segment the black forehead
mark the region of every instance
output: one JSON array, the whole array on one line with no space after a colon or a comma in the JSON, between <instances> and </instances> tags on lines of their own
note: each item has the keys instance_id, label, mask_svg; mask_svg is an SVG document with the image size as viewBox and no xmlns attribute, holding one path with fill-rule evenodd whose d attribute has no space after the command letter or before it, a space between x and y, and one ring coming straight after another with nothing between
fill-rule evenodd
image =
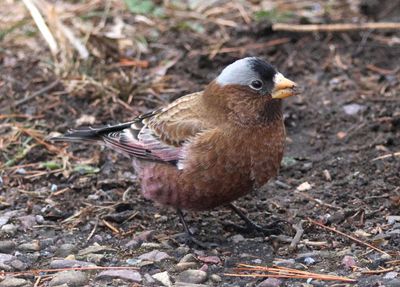
<instances>
[{"instance_id":1,"label":"black forehead","mask_svg":"<svg viewBox=\"0 0 400 287\"><path fill-rule=\"evenodd\" d=\"M253 58L249 59L249 65L253 71L257 73L263 80L272 81L274 77L277 72L273 66L266 62L258 58Z\"/></svg>"}]
</instances>

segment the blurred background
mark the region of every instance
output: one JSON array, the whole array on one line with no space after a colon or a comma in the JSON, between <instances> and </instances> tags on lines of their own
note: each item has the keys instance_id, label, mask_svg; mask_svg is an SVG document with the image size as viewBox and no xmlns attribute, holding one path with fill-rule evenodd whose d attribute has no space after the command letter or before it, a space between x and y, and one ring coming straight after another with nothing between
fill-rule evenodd
<instances>
[{"instance_id":1,"label":"blurred background","mask_svg":"<svg viewBox=\"0 0 400 287\"><path fill-rule=\"evenodd\" d=\"M304 87L304 93L285 102L284 114L287 131L287 148L280 175L263 189L239 201L252 218L266 224L270 217L284 218L294 223L310 217L338 227L380 247L397 257L400 243L400 107L400 1L367 0L289 1L223 1L93 0L89 1L1 0L0 20L0 239L11 244L5 250L19 250L20 267L7 266L9 272L47 267L66 243L73 246L67 256L95 243L114 247L91 261L105 266L121 265L145 252L131 242L133 236L145 231L156 230L148 240L177 260L183 255L167 248L179 244L175 236L181 229L173 211L162 210L142 199L130 161L113 152L92 146L53 144L45 141L50 133L63 133L70 127L122 122L167 103L185 94L201 90L227 65L244 56L258 56L269 61L288 77ZM239 262L269 263L273 258L290 259L297 257L288 251L288 240L294 231L286 230L287 240L276 238L274 254L268 239L247 237L232 239L236 234L224 228L219 222L231 217L227 210L222 209L188 216L201 237L222 244L210 254L218 257L219 261L196 261L196 268L209 264L208 274L218 274ZM322 243L312 245L302 242L298 253L334 250L338 257L312 256L311 270L321 268L347 276L370 263L398 271L398 265L387 265L377 252L365 254L365 249L305 222L303 239ZM262 279L209 278L206 284L217 286L257 286ZM373 278L358 273L359 279L369 286L397 278L384 278L385 272ZM141 274L169 270L171 262L149 265ZM21 244L37 242L31 250L18 249ZM345 254L355 259L353 265L342 261ZM143 277L141 285L158 286ZM174 283L177 271L169 272ZM329 25L308 27L303 30L306 24ZM371 23L368 29L356 25ZM90 261L85 254L78 259ZM341 28L330 24L345 24ZM90 287L98 284L87 281Z\"/></svg>"}]
</instances>

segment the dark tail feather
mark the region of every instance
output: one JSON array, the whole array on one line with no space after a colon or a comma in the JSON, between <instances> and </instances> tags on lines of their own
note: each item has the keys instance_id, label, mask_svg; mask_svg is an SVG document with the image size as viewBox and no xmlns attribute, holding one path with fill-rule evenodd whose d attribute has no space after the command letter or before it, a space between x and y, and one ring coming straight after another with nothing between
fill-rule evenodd
<instances>
[{"instance_id":1,"label":"dark tail feather","mask_svg":"<svg viewBox=\"0 0 400 287\"><path fill-rule=\"evenodd\" d=\"M76 129L69 130L67 133L62 136L49 138L49 141L67 141L71 142L92 141L98 141L102 139L102 136L108 134L112 132L117 132L130 127L130 126L137 121L130 121L132 122L123 123L111 126L111 125L94 128L90 127L84 127Z\"/></svg>"}]
</instances>

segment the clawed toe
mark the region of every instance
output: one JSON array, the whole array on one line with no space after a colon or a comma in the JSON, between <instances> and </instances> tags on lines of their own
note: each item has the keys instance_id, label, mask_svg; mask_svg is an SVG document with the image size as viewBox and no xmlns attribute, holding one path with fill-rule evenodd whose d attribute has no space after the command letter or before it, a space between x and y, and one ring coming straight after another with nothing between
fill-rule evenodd
<instances>
[{"instance_id":1,"label":"clawed toe","mask_svg":"<svg viewBox=\"0 0 400 287\"><path fill-rule=\"evenodd\" d=\"M208 249L218 247L218 244L214 243L204 242L196 238L194 235L185 233L185 244L191 246L193 245L199 247L203 249Z\"/></svg>"},{"instance_id":2,"label":"clawed toe","mask_svg":"<svg viewBox=\"0 0 400 287\"><path fill-rule=\"evenodd\" d=\"M267 226L262 226L255 224L249 224L243 225L245 226L235 224L230 222L227 222L223 225L234 230L240 233L249 234L262 234L266 236L273 235L277 235L282 233L283 231L280 227L274 224L271 224Z\"/></svg>"}]
</instances>

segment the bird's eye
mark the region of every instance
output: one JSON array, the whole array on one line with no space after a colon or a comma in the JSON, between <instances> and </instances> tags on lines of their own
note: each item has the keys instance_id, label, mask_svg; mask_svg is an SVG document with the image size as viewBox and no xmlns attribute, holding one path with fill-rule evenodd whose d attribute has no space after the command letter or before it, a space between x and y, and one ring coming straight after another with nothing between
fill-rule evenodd
<instances>
[{"instance_id":1,"label":"bird's eye","mask_svg":"<svg viewBox=\"0 0 400 287\"><path fill-rule=\"evenodd\" d=\"M263 86L263 85L262 81L258 80L253 80L250 85L251 88L255 90L260 90Z\"/></svg>"}]
</instances>

